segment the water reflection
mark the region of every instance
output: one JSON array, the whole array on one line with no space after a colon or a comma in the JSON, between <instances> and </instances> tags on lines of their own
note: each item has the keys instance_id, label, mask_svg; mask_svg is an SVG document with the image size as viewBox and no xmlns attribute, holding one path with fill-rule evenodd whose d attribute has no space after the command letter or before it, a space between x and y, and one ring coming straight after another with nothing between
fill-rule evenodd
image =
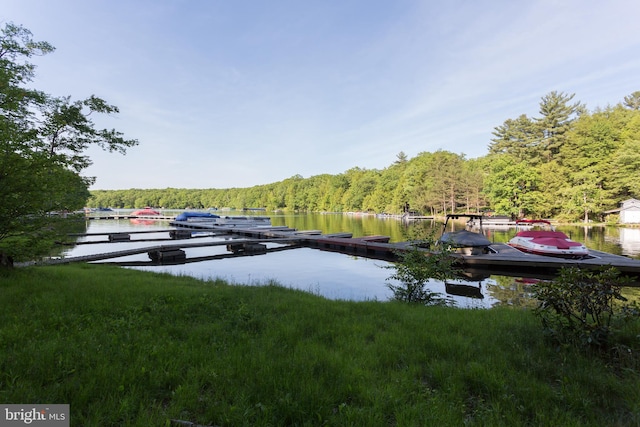
<instances>
[{"instance_id":1,"label":"water reflection","mask_svg":"<svg viewBox=\"0 0 640 427\"><path fill-rule=\"evenodd\" d=\"M499 302L500 305L506 305L518 307L534 307L536 302L531 298L531 286L537 282L537 279L525 278L517 278L505 276L492 276L495 282L490 286L489 291Z\"/></svg>"},{"instance_id":2,"label":"water reflection","mask_svg":"<svg viewBox=\"0 0 640 427\"><path fill-rule=\"evenodd\" d=\"M640 254L640 228L619 228L619 235L617 241L614 241L613 243L620 246L622 250L622 254L629 255L633 256L633 254Z\"/></svg>"},{"instance_id":3,"label":"water reflection","mask_svg":"<svg viewBox=\"0 0 640 427\"><path fill-rule=\"evenodd\" d=\"M144 270L191 276L204 279L219 277L238 284L262 284L275 281L285 286L311 292L332 299L388 301L392 294L388 287L392 263L308 248L300 248L262 255L217 259L180 265L150 266L134 267ZM281 225L302 230L319 230L325 233L351 232L356 237L375 235L390 236L392 242L405 241L409 235L423 235L430 232L440 233L442 224L431 221L424 221L407 224L395 219L381 219L376 217L335 214L271 214L272 225ZM535 278L499 276L484 271L481 276L462 278L447 284L433 280L429 282L430 290L451 298L458 307L485 308L503 304L523 307L532 306L530 287ZM64 256L78 256L155 245L137 240L167 237L159 231L170 229L168 222L137 223L126 220L87 220L87 233L158 230L158 233L132 235L131 242L107 243L105 235L81 237L78 241L105 241L101 243L76 246L66 251ZM573 239L585 242L589 248L640 258L640 229L626 229L611 227L557 227ZM225 246L186 249L187 257L208 257L227 254ZM507 242L515 233L515 229L485 229L486 235L492 242ZM118 259L118 261L149 262L147 253ZM206 237L211 240L220 239L215 237Z\"/></svg>"}]
</instances>

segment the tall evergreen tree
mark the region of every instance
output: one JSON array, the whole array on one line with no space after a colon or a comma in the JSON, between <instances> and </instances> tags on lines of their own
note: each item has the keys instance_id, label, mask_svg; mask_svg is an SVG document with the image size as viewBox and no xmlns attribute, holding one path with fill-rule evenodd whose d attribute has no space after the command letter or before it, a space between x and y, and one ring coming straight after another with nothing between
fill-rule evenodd
<instances>
[{"instance_id":1,"label":"tall evergreen tree","mask_svg":"<svg viewBox=\"0 0 640 427\"><path fill-rule=\"evenodd\" d=\"M395 162L393 163L398 164L403 164L407 162L408 160L407 155L402 151L401 151L397 154L396 158L397 158Z\"/></svg>"},{"instance_id":2,"label":"tall evergreen tree","mask_svg":"<svg viewBox=\"0 0 640 427\"><path fill-rule=\"evenodd\" d=\"M635 110L640 110L640 91L636 91L629 95L624 98L624 106L630 109Z\"/></svg>"},{"instance_id":3,"label":"tall evergreen tree","mask_svg":"<svg viewBox=\"0 0 640 427\"><path fill-rule=\"evenodd\" d=\"M540 162L540 156L538 150L542 137L538 127L536 127L535 122L526 115L522 114L516 119L508 119L500 126L494 128L492 142L489 146L489 154L508 154L521 161L528 161L535 164Z\"/></svg>"},{"instance_id":4,"label":"tall evergreen tree","mask_svg":"<svg viewBox=\"0 0 640 427\"><path fill-rule=\"evenodd\" d=\"M542 157L547 161L551 161L559 152L562 146L566 141L566 134L571 128L572 123L581 113L585 112L585 108L581 103L577 102L569 104L576 94L566 94L562 92L553 91L543 97L540 103L540 111L541 117L536 119L535 123L539 130L541 138L540 144Z\"/></svg>"}]
</instances>

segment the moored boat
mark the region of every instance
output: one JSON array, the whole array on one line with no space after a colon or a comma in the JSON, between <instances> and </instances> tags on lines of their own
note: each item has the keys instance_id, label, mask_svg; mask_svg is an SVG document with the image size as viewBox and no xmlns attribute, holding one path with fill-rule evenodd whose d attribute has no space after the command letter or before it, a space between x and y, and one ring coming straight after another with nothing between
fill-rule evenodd
<instances>
[{"instance_id":1,"label":"moored boat","mask_svg":"<svg viewBox=\"0 0 640 427\"><path fill-rule=\"evenodd\" d=\"M214 225L226 227L250 227L267 226L271 226L271 221L269 217L259 216L222 216L214 220Z\"/></svg>"},{"instance_id":2,"label":"moored boat","mask_svg":"<svg viewBox=\"0 0 640 427\"><path fill-rule=\"evenodd\" d=\"M492 242L484 236L482 228L482 215L470 214L448 214L443 227L443 232L437 243L439 244L446 245L458 252L468 255L475 255L488 252L487 251ZM477 221L479 226L479 232L474 232L466 229L457 231L446 231L449 220L458 219L461 218L469 218L466 225L468 226Z\"/></svg>"},{"instance_id":3,"label":"moored boat","mask_svg":"<svg viewBox=\"0 0 640 427\"><path fill-rule=\"evenodd\" d=\"M271 226L271 221L269 217L261 216L221 216L209 213L210 212L185 212L175 217L175 221L170 224L180 227L181 225L186 226L188 225L184 223L191 223L196 222L213 226L226 227L250 227Z\"/></svg>"},{"instance_id":4,"label":"moored boat","mask_svg":"<svg viewBox=\"0 0 640 427\"><path fill-rule=\"evenodd\" d=\"M150 207L145 207L145 208L134 211L130 214L133 216L158 216L162 214L159 211L155 210Z\"/></svg>"},{"instance_id":5,"label":"moored boat","mask_svg":"<svg viewBox=\"0 0 640 427\"><path fill-rule=\"evenodd\" d=\"M549 221L545 220L518 220L516 225L523 225L529 228L518 232L507 244L523 252L539 255L566 258L582 259L589 256L589 250L584 244L571 240L565 233L555 230Z\"/></svg>"},{"instance_id":6,"label":"moored boat","mask_svg":"<svg viewBox=\"0 0 640 427\"><path fill-rule=\"evenodd\" d=\"M217 215L213 214L209 212L191 212L187 211L180 214L176 216L175 221L208 221L212 220L216 218L221 218Z\"/></svg>"}]
</instances>

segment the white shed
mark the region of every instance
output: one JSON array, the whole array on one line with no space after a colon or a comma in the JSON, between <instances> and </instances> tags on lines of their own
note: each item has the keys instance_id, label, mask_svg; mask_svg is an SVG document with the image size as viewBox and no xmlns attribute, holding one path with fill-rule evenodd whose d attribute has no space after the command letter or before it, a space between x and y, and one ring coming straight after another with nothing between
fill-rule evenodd
<instances>
[{"instance_id":1,"label":"white shed","mask_svg":"<svg viewBox=\"0 0 640 427\"><path fill-rule=\"evenodd\" d=\"M622 202L619 211L619 223L625 224L640 223L640 200L636 199L629 199Z\"/></svg>"}]
</instances>

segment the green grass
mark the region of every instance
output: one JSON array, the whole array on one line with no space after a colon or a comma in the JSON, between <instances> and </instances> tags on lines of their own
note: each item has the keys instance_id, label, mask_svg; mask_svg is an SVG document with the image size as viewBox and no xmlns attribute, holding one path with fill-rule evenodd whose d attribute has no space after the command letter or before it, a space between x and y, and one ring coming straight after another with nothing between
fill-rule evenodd
<instances>
[{"instance_id":1,"label":"green grass","mask_svg":"<svg viewBox=\"0 0 640 427\"><path fill-rule=\"evenodd\" d=\"M69 403L72 426L163 426L175 419L216 426L352 425L357 426L494 425L569 426L640 425L639 324L628 326L633 350L614 361L570 348L556 348L545 342L539 322L529 311L512 309L466 310L443 307L422 307L396 303L329 301L315 295L271 285L249 287L94 265L19 268L0 277L0 403Z\"/></svg>"}]
</instances>

